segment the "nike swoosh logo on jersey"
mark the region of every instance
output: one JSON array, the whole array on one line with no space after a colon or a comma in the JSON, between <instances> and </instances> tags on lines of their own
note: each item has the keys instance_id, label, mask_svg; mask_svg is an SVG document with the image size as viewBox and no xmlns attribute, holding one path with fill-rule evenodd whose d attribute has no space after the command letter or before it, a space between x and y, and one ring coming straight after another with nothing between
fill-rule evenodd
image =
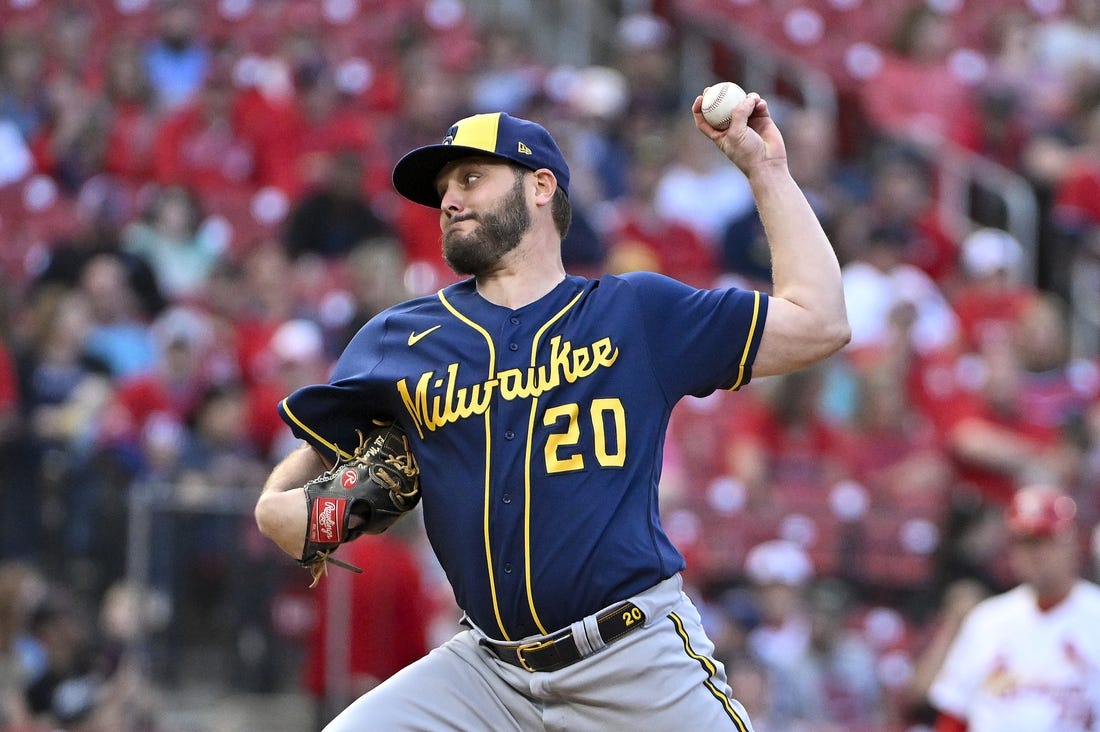
<instances>
[{"instance_id":1,"label":"nike swoosh logo on jersey","mask_svg":"<svg viewBox=\"0 0 1100 732\"><path fill-rule=\"evenodd\" d=\"M439 324L420 333L411 332L407 342L410 347L414 345L422 339L442 326Z\"/></svg>"}]
</instances>

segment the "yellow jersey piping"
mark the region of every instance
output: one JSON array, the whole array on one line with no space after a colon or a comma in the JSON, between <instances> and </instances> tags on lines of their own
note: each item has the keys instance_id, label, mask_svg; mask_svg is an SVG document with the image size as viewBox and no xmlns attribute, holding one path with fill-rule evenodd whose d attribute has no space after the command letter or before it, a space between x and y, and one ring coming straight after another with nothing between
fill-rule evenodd
<instances>
[{"instance_id":1,"label":"yellow jersey piping","mask_svg":"<svg viewBox=\"0 0 1100 732\"><path fill-rule=\"evenodd\" d=\"M348 460L352 458L352 455L339 449L335 444L326 440L302 422L290 409L288 403L288 399L284 398L281 403L281 406L288 417L303 431L309 435L315 440L329 449L341 459Z\"/></svg>"},{"instance_id":2,"label":"yellow jersey piping","mask_svg":"<svg viewBox=\"0 0 1100 732\"><path fill-rule=\"evenodd\" d=\"M491 424L490 420L491 408L485 411L485 462L483 520L483 530L486 565L495 617L503 639L507 641L512 640L508 634L501 616L494 574L489 526L490 504L491 448ZM438 296L444 307L458 319L482 335L486 341L489 351L488 380L495 376L495 348L491 337L485 329L465 316L449 303L441 289Z\"/></svg>"},{"instance_id":3,"label":"yellow jersey piping","mask_svg":"<svg viewBox=\"0 0 1100 732\"><path fill-rule=\"evenodd\" d=\"M540 632L545 635L549 632L543 625L536 610L533 595L531 572L531 529L530 525L531 515L531 486L532 442L539 399L535 396L532 400L526 448L524 485L525 489L524 512L524 553L526 592L530 610L534 621ZM583 289L567 304L538 330L533 338L531 352L531 368L537 368L537 355L539 343L546 331L577 303L584 293Z\"/></svg>"},{"instance_id":4,"label":"yellow jersey piping","mask_svg":"<svg viewBox=\"0 0 1100 732\"><path fill-rule=\"evenodd\" d=\"M745 346L739 365L738 375L736 380L729 390L736 390L741 386L744 378L745 369L758 321L760 304L760 291L754 291L754 299L753 312L748 335Z\"/></svg>"}]
</instances>

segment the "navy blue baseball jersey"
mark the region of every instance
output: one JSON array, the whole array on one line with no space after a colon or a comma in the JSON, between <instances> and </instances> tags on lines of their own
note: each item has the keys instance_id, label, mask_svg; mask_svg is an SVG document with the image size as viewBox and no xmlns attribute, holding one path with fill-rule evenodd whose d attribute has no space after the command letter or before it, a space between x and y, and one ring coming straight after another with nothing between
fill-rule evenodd
<instances>
[{"instance_id":1,"label":"navy blue baseball jersey","mask_svg":"<svg viewBox=\"0 0 1100 732\"><path fill-rule=\"evenodd\" d=\"M373 318L353 338L336 365L329 383L302 388L280 403L280 413L296 434L328 456L347 455L358 443L357 431L377 416L398 420L409 434L421 469L424 519L430 542L455 592L456 602L479 628L506 641L557 630L616 601L642 591L684 568L684 559L661 528L657 493L665 429L673 406L685 395L704 395L720 388L735 389L749 382L769 303L765 293L741 289L698 290L655 273L632 273L593 280L570 275L541 299L515 310L492 304L478 294L472 279L394 307Z\"/></svg>"}]
</instances>

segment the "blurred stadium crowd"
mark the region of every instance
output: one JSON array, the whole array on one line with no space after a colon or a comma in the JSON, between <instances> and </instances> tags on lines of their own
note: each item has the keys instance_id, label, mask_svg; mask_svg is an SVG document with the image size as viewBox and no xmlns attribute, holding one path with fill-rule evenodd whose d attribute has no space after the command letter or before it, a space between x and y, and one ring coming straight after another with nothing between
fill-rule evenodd
<instances>
[{"instance_id":1,"label":"blurred stadium crowd","mask_svg":"<svg viewBox=\"0 0 1100 732\"><path fill-rule=\"evenodd\" d=\"M554 132L572 166L575 225L565 243L566 268L582 275L652 268L702 287L727 282L768 289L768 254L746 180L692 126L685 79L714 82L758 62L712 40L727 28L827 74L838 91L838 115L777 93L770 100L788 145L792 172L808 194L840 254L854 342L820 368L683 403L674 414L665 457L663 521L688 558L687 580L710 622L736 691L763 730L911 730L928 723L923 653L946 617L1013 582L1002 559L1001 507L1023 480L1055 481L1074 494L1087 530L1100 521L1100 354L1070 337L1070 313L1096 306L1100 292L1075 292L1073 274L1100 259L1100 0L749 0L594 3L611 16L601 56L579 65L538 52L538 24L454 0L86 0L0 0L0 730L160 730L162 697L193 674L258 693L298 687L319 699L357 694L443 637L458 618L417 526L358 542L377 572L369 593L343 589L354 608L350 675L333 674L315 654L332 619L324 591L307 595L301 571L257 535L249 511L269 468L293 445L273 406L295 387L320 380L355 329L385 306L454 281L439 257L437 215L398 198L388 184L392 163L408 148L441 138L455 119L493 108L538 120ZM967 223L945 216L935 150L950 143L996 162L1025 179L1041 211L1034 242L1006 232L1006 211L979 198ZM705 67L683 67L697 25L709 26ZM1096 542L1084 531L1085 572L1096 577ZM217 649L195 669L185 661L203 643Z\"/></svg>"}]
</instances>

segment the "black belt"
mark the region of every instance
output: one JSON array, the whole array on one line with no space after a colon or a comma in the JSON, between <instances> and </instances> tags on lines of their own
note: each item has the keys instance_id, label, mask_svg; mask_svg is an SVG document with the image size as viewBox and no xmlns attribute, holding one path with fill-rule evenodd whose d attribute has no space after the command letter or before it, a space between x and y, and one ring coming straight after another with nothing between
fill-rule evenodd
<instances>
[{"instance_id":1,"label":"black belt","mask_svg":"<svg viewBox=\"0 0 1100 732\"><path fill-rule=\"evenodd\" d=\"M531 672L542 671L554 671L568 666L583 658L571 630L567 628L538 640L518 645L498 643L485 638L480 642L502 660ZM596 624L604 644L608 645L630 632L645 625L645 614L635 605L628 600L608 610L597 618Z\"/></svg>"}]
</instances>

